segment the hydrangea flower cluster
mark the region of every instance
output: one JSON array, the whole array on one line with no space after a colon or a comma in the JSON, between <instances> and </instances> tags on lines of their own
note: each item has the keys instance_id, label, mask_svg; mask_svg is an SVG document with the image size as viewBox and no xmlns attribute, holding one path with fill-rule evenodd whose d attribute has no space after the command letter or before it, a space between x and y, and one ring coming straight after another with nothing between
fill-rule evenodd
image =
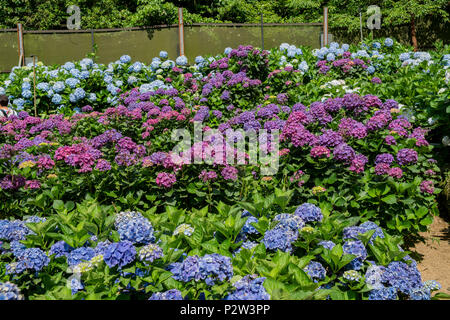
<instances>
[{"instance_id":1,"label":"hydrangea flower cluster","mask_svg":"<svg viewBox=\"0 0 450 320\"><path fill-rule=\"evenodd\" d=\"M119 234L122 241L125 240L130 241L133 243L140 243L147 244L155 240L153 227L149 220L146 218L139 212L128 211L126 212L121 212L116 216L115 223L115 227Z\"/></svg>"},{"instance_id":2,"label":"hydrangea flower cluster","mask_svg":"<svg viewBox=\"0 0 450 320\"><path fill-rule=\"evenodd\" d=\"M305 223L312 222L318 222L322 221L323 217L323 215L320 208L319 208L313 204L309 203L305 203L301 205L295 210L295 215L299 216Z\"/></svg>"},{"instance_id":3,"label":"hydrangea flower cluster","mask_svg":"<svg viewBox=\"0 0 450 320\"><path fill-rule=\"evenodd\" d=\"M163 251L158 245L154 244L148 244L140 249L138 253L139 260L148 262L152 263L153 261L162 257L163 257Z\"/></svg>"},{"instance_id":4,"label":"hydrangea flower cluster","mask_svg":"<svg viewBox=\"0 0 450 320\"><path fill-rule=\"evenodd\" d=\"M127 265L135 260L136 253L136 249L130 241L125 240L115 243L110 244L106 249L104 255L104 260L107 265L111 268L117 266L119 269Z\"/></svg>"},{"instance_id":5,"label":"hydrangea flower cluster","mask_svg":"<svg viewBox=\"0 0 450 320\"><path fill-rule=\"evenodd\" d=\"M13 283L9 282L3 282L5 283L0 283L0 300L24 300L24 296L22 295L18 286Z\"/></svg>"},{"instance_id":6,"label":"hydrangea flower cluster","mask_svg":"<svg viewBox=\"0 0 450 320\"><path fill-rule=\"evenodd\" d=\"M149 300L183 300L182 294L179 290L175 289L171 289L164 292L157 292L153 293Z\"/></svg>"},{"instance_id":7,"label":"hydrangea flower cluster","mask_svg":"<svg viewBox=\"0 0 450 320\"><path fill-rule=\"evenodd\" d=\"M246 276L234 283L233 286L237 289L227 296L225 300L270 300L270 296L267 292L263 286L265 279L264 277L257 277L257 275L246 275Z\"/></svg>"},{"instance_id":8,"label":"hydrangea flower cluster","mask_svg":"<svg viewBox=\"0 0 450 320\"><path fill-rule=\"evenodd\" d=\"M216 254L209 254L202 257L196 256L187 256L183 262L174 263L170 266L170 270L173 274L173 279L184 282L188 282L192 280L199 281L204 281L208 285L213 285L217 281L222 281L229 279L233 276L233 269L230 258Z\"/></svg>"}]
</instances>

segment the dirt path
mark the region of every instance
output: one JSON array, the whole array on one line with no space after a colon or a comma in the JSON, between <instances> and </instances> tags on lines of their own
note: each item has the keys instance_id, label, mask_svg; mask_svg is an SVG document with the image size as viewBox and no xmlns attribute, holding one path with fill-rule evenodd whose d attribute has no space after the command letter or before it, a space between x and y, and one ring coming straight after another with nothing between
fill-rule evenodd
<instances>
[{"instance_id":1,"label":"dirt path","mask_svg":"<svg viewBox=\"0 0 450 320\"><path fill-rule=\"evenodd\" d=\"M442 288L440 292L450 294L450 224L441 217L435 217L429 232L421 233L421 236L425 238L423 242L416 243L415 246L409 249L411 251L417 253L416 259L418 262L418 268L422 275L422 281L435 280L441 284Z\"/></svg>"}]
</instances>

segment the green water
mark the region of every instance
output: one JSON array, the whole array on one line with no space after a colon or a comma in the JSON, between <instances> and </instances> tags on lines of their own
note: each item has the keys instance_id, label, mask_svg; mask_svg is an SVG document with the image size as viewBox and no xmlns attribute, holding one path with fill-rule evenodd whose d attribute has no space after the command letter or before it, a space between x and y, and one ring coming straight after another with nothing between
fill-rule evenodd
<instances>
[{"instance_id":1,"label":"green water","mask_svg":"<svg viewBox=\"0 0 450 320\"><path fill-rule=\"evenodd\" d=\"M163 50L167 51L171 59L175 59L179 54L178 28L165 28L134 31L126 31L102 33L94 33L94 41L98 48L97 54L99 63L107 63L115 61L123 54L128 54L136 61L148 63ZM201 55L222 53L225 47L236 47L241 44L261 47L261 27L243 27L203 26L201 27L185 27L185 54L192 63L196 56ZM92 52L92 44L91 33L62 33L58 34L24 34L24 41L25 57L35 55L45 64L62 64L68 61L79 60L85 57L87 53ZM316 48L320 46L320 38L321 26L273 26L264 28L264 45L265 49L276 47L284 42L297 45L306 45ZM16 33L0 33L0 71L10 70L18 62L17 37Z\"/></svg>"}]
</instances>

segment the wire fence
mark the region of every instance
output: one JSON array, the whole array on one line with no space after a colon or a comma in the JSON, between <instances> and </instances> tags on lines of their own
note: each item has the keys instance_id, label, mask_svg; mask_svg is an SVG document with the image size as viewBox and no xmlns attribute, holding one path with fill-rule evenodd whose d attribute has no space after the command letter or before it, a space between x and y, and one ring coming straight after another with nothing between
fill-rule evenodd
<instances>
[{"instance_id":1,"label":"wire fence","mask_svg":"<svg viewBox=\"0 0 450 320\"><path fill-rule=\"evenodd\" d=\"M83 59L88 53L93 52L94 43L97 47L98 63L108 63L117 60L122 54L128 54L134 59L147 63L162 50L167 51L172 59L178 56L180 52L178 28L178 24L145 27L137 27L110 29L60 30L24 30L23 38L25 57L35 56L45 64L60 64L70 61ZM289 23L285 24L269 23L242 24L238 23L196 23L184 25L184 53L191 62L197 55L216 54L222 52L225 47L236 47L240 45L252 45L268 49L276 47L284 42L298 46L303 45L318 49L323 43L322 39L324 27L322 23ZM450 25L441 21L425 20L417 22L418 38L421 49L431 49L436 40L443 40L444 44L450 42ZM0 72L9 72L13 66L19 65L17 29L0 29ZM373 31L372 37L392 37L403 43L408 44L410 35L409 25L402 25ZM357 43L360 39L359 31L351 32L344 28L329 30L331 36L327 42L336 41L350 43ZM369 36L369 32L365 29L364 36Z\"/></svg>"},{"instance_id":2,"label":"wire fence","mask_svg":"<svg viewBox=\"0 0 450 320\"><path fill-rule=\"evenodd\" d=\"M23 38L25 57L35 56L45 64L59 64L74 60L80 60L93 51L94 43L97 47L98 63L108 63L117 60L121 55L126 54L139 61L148 62L162 50L167 51L170 57L174 59L178 56L180 51L179 44L178 25L165 25L163 26L141 27L113 29L78 30L25 30ZM241 44L269 48L277 47L284 42L297 45L306 45L315 48L320 47L321 35L323 31L322 23L296 24L264 24L263 34L261 30L261 24L230 24L199 23L184 26L184 51L189 60L193 60L198 55L214 55L222 51L227 47L236 47ZM4 29L0 34L0 71L7 71L19 63L17 29Z\"/></svg>"}]
</instances>

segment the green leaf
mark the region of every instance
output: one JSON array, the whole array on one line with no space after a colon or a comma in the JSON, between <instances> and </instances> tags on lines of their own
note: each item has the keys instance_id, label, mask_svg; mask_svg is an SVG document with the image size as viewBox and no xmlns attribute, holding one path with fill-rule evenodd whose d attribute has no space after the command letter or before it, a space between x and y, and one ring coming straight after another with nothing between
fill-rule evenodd
<instances>
[{"instance_id":1,"label":"green leaf","mask_svg":"<svg viewBox=\"0 0 450 320\"><path fill-rule=\"evenodd\" d=\"M392 194L382 198L381 200L386 203L389 204L393 204L397 202L397 200L396 196Z\"/></svg>"}]
</instances>

